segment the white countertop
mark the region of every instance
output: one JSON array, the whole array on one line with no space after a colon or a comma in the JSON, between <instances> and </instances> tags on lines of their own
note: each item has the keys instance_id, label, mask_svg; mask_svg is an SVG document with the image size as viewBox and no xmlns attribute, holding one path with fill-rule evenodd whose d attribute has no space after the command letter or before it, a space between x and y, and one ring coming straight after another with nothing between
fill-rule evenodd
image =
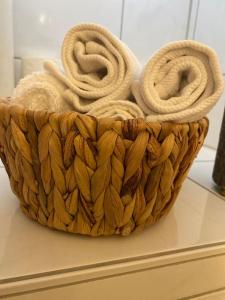
<instances>
[{"instance_id":1,"label":"white countertop","mask_svg":"<svg viewBox=\"0 0 225 300\"><path fill-rule=\"evenodd\" d=\"M5 170L1 166L0 171L0 280L3 282L11 282L26 278L33 278L47 274L62 272L70 270L79 270L84 269L127 261L136 260L146 257L159 256L177 251L182 251L193 248L221 243L225 242L225 202L220 198L191 181L187 179L177 200L175 205L169 214L153 226L148 228L142 232L131 235L127 237L108 237L94 238L75 235L54 231L42 226L37 223L30 220L20 211L17 199L11 191Z\"/></svg>"}]
</instances>

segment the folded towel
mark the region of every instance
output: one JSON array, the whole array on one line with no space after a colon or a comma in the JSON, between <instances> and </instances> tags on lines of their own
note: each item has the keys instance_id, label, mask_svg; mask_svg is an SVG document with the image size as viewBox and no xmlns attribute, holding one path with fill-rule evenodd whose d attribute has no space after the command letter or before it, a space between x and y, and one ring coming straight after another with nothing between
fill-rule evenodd
<instances>
[{"instance_id":1,"label":"folded towel","mask_svg":"<svg viewBox=\"0 0 225 300\"><path fill-rule=\"evenodd\" d=\"M29 109L36 110L49 110L59 112L73 110L69 103L66 102L62 95L66 88L64 84L50 74L46 72L36 72L32 74L27 76L21 80L15 89L12 96L12 103L23 106ZM94 108L88 112L88 114L97 117L101 118L106 117L112 117L121 120L135 118L144 118L144 115L140 108L134 103L128 100L110 100L103 104Z\"/></svg>"},{"instance_id":2,"label":"folded towel","mask_svg":"<svg viewBox=\"0 0 225 300\"><path fill-rule=\"evenodd\" d=\"M49 110L57 112L72 110L71 109L70 105L62 98L62 94L65 89L66 88L64 84L46 72L36 72L20 80L19 84L17 86L14 90L12 96L12 103L23 106L29 109L36 110Z\"/></svg>"},{"instance_id":3,"label":"folded towel","mask_svg":"<svg viewBox=\"0 0 225 300\"><path fill-rule=\"evenodd\" d=\"M142 111L136 104L126 100L112 100L105 103L104 103L100 106L94 108L88 112L88 114L96 117L100 117L102 118L106 117L110 117L114 118L118 120L122 120L136 118L144 118L144 115Z\"/></svg>"},{"instance_id":4,"label":"folded towel","mask_svg":"<svg viewBox=\"0 0 225 300\"><path fill-rule=\"evenodd\" d=\"M68 102L73 105L74 109L80 112L87 112L98 106L106 103L111 100L123 99L127 99L130 93L131 82L138 77L140 68L137 60L132 52L115 36L102 26L93 24L82 24L72 28L66 35L62 47L62 63L64 68L65 74L59 71L55 65L50 62L45 62L45 69L67 85L68 88L63 95Z\"/></svg>"},{"instance_id":5,"label":"folded towel","mask_svg":"<svg viewBox=\"0 0 225 300\"><path fill-rule=\"evenodd\" d=\"M174 122L194 121L199 119L206 115L212 108L218 100L222 93L223 89L223 77L216 53L210 48L198 42L189 40L170 43L161 49L149 60L142 73L139 82L134 82L132 86L132 92L138 104L146 114L148 121L176 121Z\"/></svg>"}]
</instances>

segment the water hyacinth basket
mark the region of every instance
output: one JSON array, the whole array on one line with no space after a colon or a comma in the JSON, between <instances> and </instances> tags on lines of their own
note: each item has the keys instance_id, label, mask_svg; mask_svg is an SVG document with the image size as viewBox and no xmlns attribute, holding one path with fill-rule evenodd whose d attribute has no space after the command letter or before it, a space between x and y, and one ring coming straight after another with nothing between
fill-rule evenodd
<instances>
[{"instance_id":1,"label":"water hyacinth basket","mask_svg":"<svg viewBox=\"0 0 225 300\"><path fill-rule=\"evenodd\" d=\"M202 145L208 129L208 121L205 117L197 122L179 124L167 122L149 123L142 119L134 119L123 121L118 121L114 119L99 119L74 112L56 113L45 111L31 111L18 106L10 105L8 100L2 99L0 103L0 156L5 166L13 191L19 199L22 211L30 218L48 227L72 233L77 233L94 236L119 234L127 235L136 230L142 229L146 226L154 223L169 212L176 199L182 184L194 159Z\"/></svg>"}]
</instances>

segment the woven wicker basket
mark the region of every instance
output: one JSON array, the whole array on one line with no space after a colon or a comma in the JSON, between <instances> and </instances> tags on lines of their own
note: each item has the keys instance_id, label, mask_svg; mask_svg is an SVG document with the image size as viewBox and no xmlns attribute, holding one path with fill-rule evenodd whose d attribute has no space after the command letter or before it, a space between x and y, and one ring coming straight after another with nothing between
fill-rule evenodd
<instances>
[{"instance_id":1,"label":"woven wicker basket","mask_svg":"<svg viewBox=\"0 0 225 300\"><path fill-rule=\"evenodd\" d=\"M68 232L85 234L94 236L118 234L127 235L135 230L144 228L148 224L152 224L168 212L174 203L183 182L194 159L202 145L208 129L208 122L205 118L195 123L176 124L167 122L159 123L148 123L140 119L121 121L110 119L100 119L72 112L59 114L43 111L35 111L26 110L18 106L9 105L7 101L0 101L0 155L10 179L12 189L19 199L22 211L29 217L48 227Z\"/></svg>"}]
</instances>

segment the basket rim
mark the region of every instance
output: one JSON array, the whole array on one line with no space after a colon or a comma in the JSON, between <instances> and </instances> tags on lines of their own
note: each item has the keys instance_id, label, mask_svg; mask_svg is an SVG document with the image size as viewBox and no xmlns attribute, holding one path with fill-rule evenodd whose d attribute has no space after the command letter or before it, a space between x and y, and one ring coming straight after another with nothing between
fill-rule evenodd
<instances>
[{"instance_id":1,"label":"basket rim","mask_svg":"<svg viewBox=\"0 0 225 300\"><path fill-rule=\"evenodd\" d=\"M189 122L184 122L162 121L156 121L152 122L147 120L143 118L134 118L122 120L118 120L111 117L108 117L98 118L94 116L74 111L73 110L64 112L58 112L47 110L37 110L27 109L27 108L17 104L11 103L10 104L11 98L12 97L0 97L0 109L2 105L3 106L7 108L7 109L16 113L17 114L26 114L35 115L36 118L43 116L43 114L47 115L49 117L53 115L56 119L60 119L63 118L67 116L71 116L73 115L75 119L78 115L81 119L90 118L96 121L97 123L102 121L111 123L122 124L133 123L141 125L148 125L167 124L171 126L171 127L175 127L178 125L182 125L184 126L188 124L198 124L199 122L206 121L208 126L209 126L209 120L207 116L205 116L198 120Z\"/></svg>"}]
</instances>

